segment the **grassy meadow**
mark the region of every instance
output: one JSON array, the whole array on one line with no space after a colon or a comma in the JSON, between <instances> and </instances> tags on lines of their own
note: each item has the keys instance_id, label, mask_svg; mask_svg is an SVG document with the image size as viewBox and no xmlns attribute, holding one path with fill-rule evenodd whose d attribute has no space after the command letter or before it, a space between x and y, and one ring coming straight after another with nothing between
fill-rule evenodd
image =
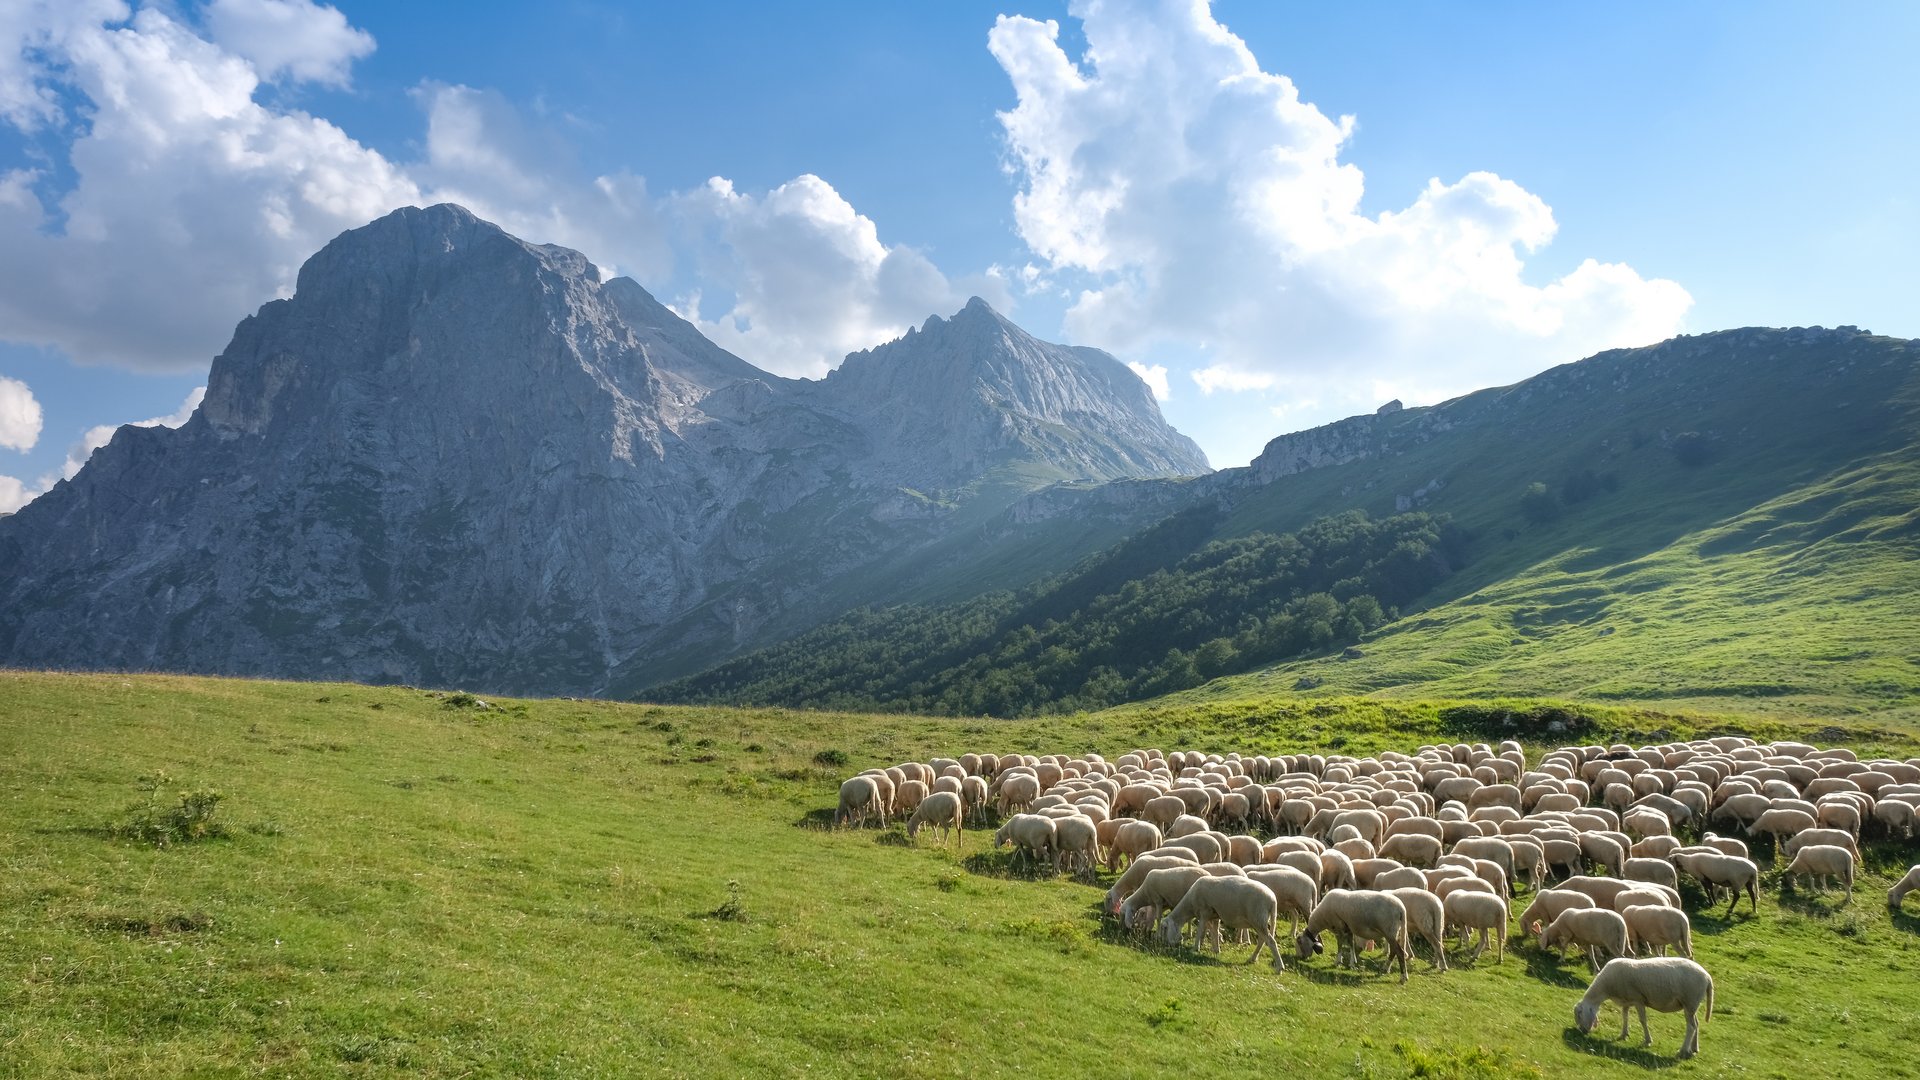
<instances>
[{"instance_id":1,"label":"grassy meadow","mask_svg":"<svg viewBox=\"0 0 1920 1080\"><path fill-rule=\"evenodd\" d=\"M29 1077L302 1076L1202 1076L1283 1071L1313 1077L1702 1076L1913 1075L1911 1032L1920 1028L1920 917L1886 912L1883 889L1920 851L1876 853L1854 899L1787 890L1769 873L1758 916L1696 919L1697 956L1715 974L1719 1000L1696 1060L1674 1063L1682 1019L1655 1013L1653 1052L1611 1040L1608 1013L1592 1038L1570 1026L1587 972L1522 945L1438 976L1417 959L1411 984L1337 971L1325 957L1273 971L1125 941L1099 920L1096 886L1022 877L974 831L958 853L890 831L826 831L838 780L864 766L969 750L1117 753L1133 745L1257 750L1402 747L1503 723L1481 706L1351 699L1165 703L1088 716L997 722L559 701L471 701L412 689L171 677L0 674L0 1075ZM226 836L160 848L112 835L156 771L174 788L216 788ZM1779 714L1752 719L1596 707L1594 733L1817 732ZM1912 727L1893 721L1859 737L1884 752L1920 753ZM1522 701L1512 707L1524 735L1551 713Z\"/></svg>"}]
</instances>

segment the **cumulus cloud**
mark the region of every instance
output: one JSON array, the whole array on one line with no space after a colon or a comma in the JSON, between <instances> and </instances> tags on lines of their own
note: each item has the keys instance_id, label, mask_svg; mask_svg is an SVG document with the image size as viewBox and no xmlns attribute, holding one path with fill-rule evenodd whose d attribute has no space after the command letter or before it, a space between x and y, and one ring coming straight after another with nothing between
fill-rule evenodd
<instances>
[{"instance_id":1,"label":"cumulus cloud","mask_svg":"<svg viewBox=\"0 0 1920 1080\"><path fill-rule=\"evenodd\" d=\"M1158 401L1167 401L1171 397L1168 379L1168 369L1163 365L1148 365L1130 360L1126 365L1147 384Z\"/></svg>"},{"instance_id":2,"label":"cumulus cloud","mask_svg":"<svg viewBox=\"0 0 1920 1080\"><path fill-rule=\"evenodd\" d=\"M1008 301L1003 279L985 275L964 284L950 281L923 254L909 247L885 245L875 225L818 176L803 175L758 197L741 193L722 177L670 200L675 223L692 237L699 279L725 286L730 298L715 315L706 312L697 295L680 304L681 312L718 343L779 374L816 377L824 374L848 353L895 337L930 314L953 312L965 304L969 287L1004 308Z\"/></svg>"},{"instance_id":3,"label":"cumulus cloud","mask_svg":"<svg viewBox=\"0 0 1920 1080\"><path fill-rule=\"evenodd\" d=\"M131 422L127 425L103 424L89 428L69 449L60 474L43 477L42 488L49 488L60 479L72 479L86 463L94 451L108 444L120 426L178 428L189 420L204 398L206 388L202 386L191 391L177 410L170 415Z\"/></svg>"},{"instance_id":4,"label":"cumulus cloud","mask_svg":"<svg viewBox=\"0 0 1920 1080\"><path fill-rule=\"evenodd\" d=\"M1004 307L1008 296L1004 278L950 281L923 254L889 243L824 180L807 174L763 194L740 192L722 178L688 192L655 194L631 172L591 175L578 168L548 116L529 116L492 90L427 82L413 92L425 119L424 153L417 161L392 161L323 119L260 100L262 80L347 85L352 63L375 46L335 8L305 0L215 0L199 12L171 5L139 8L104 0L30 0L0 6L0 120L23 130L70 131L69 170L0 170L0 339L56 347L78 362L163 372L199 370L222 347L237 320L266 300L289 293L299 264L332 237L403 205L455 201L527 239L579 248L604 268L664 289L724 344L774 371L820 375L849 351L877 344L934 313L957 309L973 291Z\"/></svg>"},{"instance_id":5,"label":"cumulus cloud","mask_svg":"<svg viewBox=\"0 0 1920 1080\"><path fill-rule=\"evenodd\" d=\"M22 481L12 476L0 475L0 515L13 513L31 501L37 494L28 491Z\"/></svg>"},{"instance_id":6,"label":"cumulus cloud","mask_svg":"<svg viewBox=\"0 0 1920 1080\"><path fill-rule=\"evenodd\" d=\"M37 443L43 422L42 409L26 383L0 375L0 446L24 452L29 450Z\"/></svg>"},{"instance_id":7,"label":"cumulus cloud","mask_svg":"<svg viewBox=\"0 0 1920 1080\"><path fill-rule=\"evenodd\" d=\"M211 0L205 15L213 41L228 51L248 60L263 80L309 81L338 88L348 86L351 63L374 52L375 42L371 34L351 26L339 9L307 0Z\"/></svg>"},{"instance_id":8,"label":"cumulus cloud","mask_svg":"<svg viewBox=\"0 0 1920 1080\"><path fill-rule=\"evenodd\" d=\"M1524 374L1607 347L1644 343L1677 332L1692 298L1676 282L1644 279L1628 266L1591 260L1544 286L1526 281L1526 258L1550 242L1557 227L1548 204L1509 179L1476 171L1450 184L1434 179L1405 209L1369 216L1360 211L1365 179L1356 165L1339 160L1356 121L1324 115L1283 75L1264 72L1244 43L1213 18L1205 0L1079 0L1070 9L1082 22L1088 48L1077 62L1060 47L1058 24L1002 15L989 35L990 50L1012 82L1018 104L1002 115L1010 169L1021 185L1013 206L1018 232L1054 278L1080 283L1066 321L1074 338L1135 356L1168 344L1200 350L1205 360L1190 374L1202 390L1285 392L1332 375L1359 387L1431 385L1455 392Z\"/></svg>"}]
</instances>

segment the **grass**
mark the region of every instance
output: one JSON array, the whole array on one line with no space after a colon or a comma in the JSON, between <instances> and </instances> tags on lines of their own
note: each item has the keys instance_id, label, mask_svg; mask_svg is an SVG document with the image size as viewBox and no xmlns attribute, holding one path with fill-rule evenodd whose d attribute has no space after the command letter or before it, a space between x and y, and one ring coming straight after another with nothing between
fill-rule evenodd
<instances>
[{"instance_id":1,"label":"grass","mask_svg":"<svg viewBox=\"0 0 1920 1080\"><path fill-rule=\"evenodd\" d=\"M1378 975L1350 976L1318 960L1281 974L1121 940L1097 917L1097 888L1018 874L974 832L957 854L889 832L823 830L839 778L860 766L965 749L1116 752L1137 741L1287 745L1407 746L1462 719L1445 705L1320 701L1297 715L1218 705L1010 723L488 698L488 709L408 689L197 678L0 674L0 1075L33 1077L777 1075L876 1076L1154 1076L1283 1070L1314 1076L1627 1076L1672 1064L1680 1020L1657 1016L1655 1054L1569 1033L1585 970L1516 946L1503 966L1483 962L1401 987ZM1876 861L1851 906L1770 885L1758 917L1698 920L1699 953L1719 981L1719 1007L1697 1060L1672 1067L1675 1075L1889 1075L1919 1020L1920 918L1888 915L1877 894L1914 851ZM224 836L159 848L108 833L156 770L185 787L218 788ZM1600 732L1720 721L1602 708L1589 711Z\"/></svg>"}]
</instances>

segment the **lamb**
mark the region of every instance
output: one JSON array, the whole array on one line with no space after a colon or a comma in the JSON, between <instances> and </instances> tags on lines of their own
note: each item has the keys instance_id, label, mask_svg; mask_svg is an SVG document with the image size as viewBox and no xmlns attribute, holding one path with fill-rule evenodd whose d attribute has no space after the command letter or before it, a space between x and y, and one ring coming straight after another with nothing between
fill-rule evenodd
<instances>
[{"instance_id":1,"label":"lamb","mask_svg":"<svg viewBox=\"0 0 1920 1080\"><path fill-rule=\"evenodd\" d=\"M1637 953L1643 945L1659 956L1664 956L1668 946L1674 947L1680 956L1692 958L1690 921L1682 910L1666 906L1641 905L1626 908L1621 913L1627 925L1629 944Z\"/></svg>"},{"instance_id":2,"label":"lamb","mask_svg":"<svg viewBox=\"0 0 1920 1080\"><path fill-rule=\"evenodd\" d=\"M1432 969L1445 971L1448 967L1444 941L1447 924L1443 903L1440 898L1422 888L1408 887L1381 891L1400 899L1407 912L1407 927L1409 939L1417 937L1427 942L1433 951Z\"/></svg>"},{"instance_id":3,"label":"lamb","mask_svg":"<svg viewBox=\"0 0 1920 1080\"><path fill-rule=\"evenodd\" d=\"M1757 886L1759 874L1757 864L1748 859L1719 852L1696 849L1681 849L1671 857L1677 868L1701 881L1709 890L1709 903L1713 902L1718 888L1728 888L1733 896L1725 916L1731 916L1742 890L1748 894L1752 912L1757 914Z\"/></svg>"},{"instance_id":4,"label":"lamb","mask_svg":"<svg viewBox=\"0 0 1920 1080\"><path fill-rule=\"evenodd\" d=\"M1622 1009L1622 1040L1629 1034L1629 1009L1638 1009L1643 1031L1643 1047L1652 1045L1646 1017L1648 1007L1663 1012L1685 1011L1687 1028L1678 1056L1687 1059L1698 1052L1700 1022L1711 1018L1714 998L1713 980L1705 968L1689 959L1662 957L1642 959L1621 957L1610 961L1596 976L1585 995L1574 1008L1575 1022L1583 1034L1591 1032L1604 1002L1620 1002Z\"/></svg>"},{"instance_id":5,"label":"lamb","mask_svg":"<svg viewBox=\"0 0 1920 1080\"><path fill-rule=\"evenodd\" d=\"M1357 964L1357 942L1364 940L1383 941L1388 952L1388 967L1398 960L1402 985L1408 980L1407 912L1401 900L1391 894L1334 889L1326 893L1315 907L1296 941L1300 958L1304 959L1323 950L1320 936L1330 930L1335 932L1343 967Z\"/></svg>"},{"instance_id":6,"label":"lamb","mask_svg":"<svg viewBox=\"0 0 1920 1080\"><path fill-rule=\"evenodd\" d=\"M1624 956L1629 951L1625 919L1615 911L1599 908L1586 909L1574 908L1565 911L1541 932L1539 942L1541 949L1551 949L1562 955L1569 944L1584 950L1591 969L1598 971L1601 965L1600 956L1603 952L1615 957Z\"/></svg>"},{"instance_id":7,"label":"lamb","mask_svg":"<svg viewBox=\"0 0 1920 1080\"><path fill-rule=\"evenodd\" d=\"M1818 879L1821 888L1825 888L1829 877L1840 877L1850 903L1853 886L1855 863L1854 854L1841 846L1813 844L1799 848L1785 872L1796 885L1802 875Z\"/></svg>"},{"instance_id":8,"label":"lamb","mask_svg":"<svg viewBox=\"0 0 1920 1080\"><path fill-rule=\"evenodd\" d=\"M1905 875L1889 890L1887 899L1889 909L1898 910L1907 895L1920 887L1920 863L1909 869Z\"/></svg>"},{"instance_id":9,"label":"lamb","mask_svg":"<svg viewBox=\"0 0 1920 1080\"><path fill-rule=\"evenodd\" d=\"M1496 964L1503 963L1505 942L1508 935L1509 907L1505 898L1499 895L1469 891L1458 891L1449 894L1444 902L1445 919L1448 926L1459 931L1463 945L1470 930L1479 929L1479 940L1470 957L1476 960L1484 950L1491 930L1496 936Z\"/></svg>"},{"instance_id":10,"label":"lamb","mask_svg":"<svg viewBox=\"0 0 1920 1080\"><path fill-rule=\"evenodd\" d=\"M963 842L963 804L959 794L947 791L938 791L926 796L914 810L907 823L908 840L913 840L922 825L938 826L943 844L950 831L957 847Z\"/></svg>"},{"instance_id":11,"label":"lamb","mask_svg":"<svg viewBox=\"0 0 1920 1080\"><path fill-rule=\"evenodd\" d=\"M1209 924L1217 923L1220 929L1247 930L1255 934L1255 949L1245 963L1251 964L1264 948L1272 954L1274 971L1285 971L1274 933L1277 917L1277 899L1266 885L1243 877L1208 877L1195 882L1181 901L1162 921L1164 939L1171 945L1182 940L1185 923L1197 922L1196 949L1206 937ZM1213 950L1218 953L1221 946L1216 932Z\"/></svg>"},{"instance_id":12,"label":"lamb","mask_svg":"<svg viewBox=\"0 0 1920 1080\"><path fill-rule=\"evenodd\" d=\"M844 782L839 790L839 805L831 822L836 829L844 823L863 825L870 814L878 816L882 827L887 827L887 811L874 778L866 776L856 776Z\"/></svg>"}]
</instances>

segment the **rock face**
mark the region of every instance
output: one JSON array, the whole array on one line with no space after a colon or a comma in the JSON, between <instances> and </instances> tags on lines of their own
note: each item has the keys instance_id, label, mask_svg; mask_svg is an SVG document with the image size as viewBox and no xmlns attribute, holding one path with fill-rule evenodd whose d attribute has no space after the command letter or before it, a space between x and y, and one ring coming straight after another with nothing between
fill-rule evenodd
<instances>
[{"instance_id":1,"label":"rock face","mask_svg":"<svg viewBox=\"0 0 1920 1080\"><path fill-rule=\"evenodd\" d=\"M628 279L606 281L578 252L522 242L455 206L402 210L338 238L302 267L296 293L245 320L212 368L203 406L181 429L123 427L78 475L0 523L0 665L135 668L471 686L501 692L595 692L660 651L729 650L767 620L805 608L873 562L936 540L969 501L1021 493L978 494L984 476L1019 476L1027 489L1054 480L1195 474L1207 468L1199 449L1164 423L1144 383L1107 354L1037 342L976 299L957 315L861 355L820 383L777 378L718 348Z\"/></svg>"}]
</instances>

